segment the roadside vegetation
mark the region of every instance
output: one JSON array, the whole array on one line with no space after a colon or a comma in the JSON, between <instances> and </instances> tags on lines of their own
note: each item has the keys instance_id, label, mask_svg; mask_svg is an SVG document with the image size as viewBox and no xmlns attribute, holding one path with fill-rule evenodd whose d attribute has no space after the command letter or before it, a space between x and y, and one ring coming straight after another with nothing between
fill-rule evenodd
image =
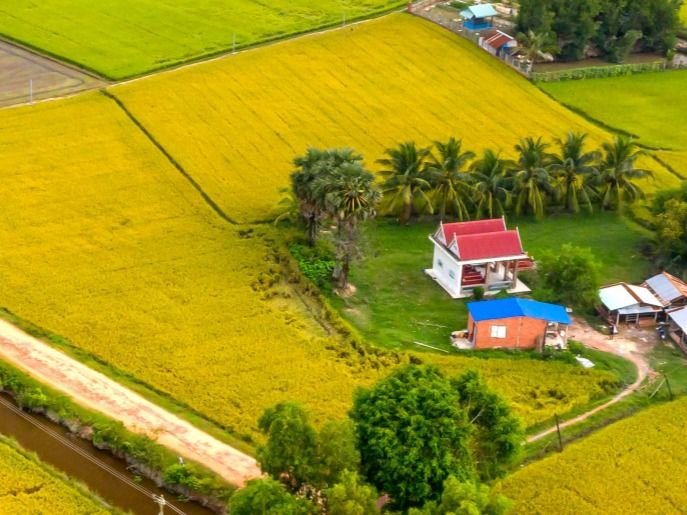
<instances>
[{"instance_id":1,"label":"roadside vegetation","mask_svg":"<svg viewBox=\"0 0 687 515\"><path fill-rule=\"evenodd\" d=\"M107 506L103 501L98 499L83 486L71 480L23 449L13 440L0 435L0 495L0 512L9 514L32 513L86 513L94 515L118 514L121 512Z\"/></svg>"},{"instance_id":2,"label":"roadside vegetation","mask_svg":"<svg viewBox=\"0 0 687 515\"><path fill-rule=\"evenodd\" d=\"M349 2L341 0L320 0L316 3L306 0L279 0L263 3L246 0L179 0L169 1L147 0L120 0L115 3L84 0L46 0L36 4L28 4L21 0L5 0L0 7L1 35L84 67L111 79L120 79L195 59L305 32L361 18L402 6L398 0L371 0L363 2Z\"/></svg>"}]
</instances>

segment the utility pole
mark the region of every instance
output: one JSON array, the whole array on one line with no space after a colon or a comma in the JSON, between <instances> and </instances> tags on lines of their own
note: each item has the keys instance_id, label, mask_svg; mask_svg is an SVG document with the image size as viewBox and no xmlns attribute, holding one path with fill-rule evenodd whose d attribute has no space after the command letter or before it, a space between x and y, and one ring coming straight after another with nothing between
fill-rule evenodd
<instances>
[{"instance_id":1,"label":"utility pole","mask_svg":"<svg viewBox=\"0 0 687 515\"><path fill-rule=\"evenodd\" d=\"M664 371L663 375L669 392L670 400L672 401L674 398L671 386L667 375Z\"/></svg>"},{"instance_id":2,"label":"utility pole","mask_svg":"<svg viewBox=\"0 0 687 515\"><path fill-rule=\"evenodd\" d=\"M232 53L233 55L236 51L236 34L234 31L233 35L232 46Z\"/></svg>"},{"instance_id":3,"label":"utility pole","mask_svg":"<svg viewBox=\"0 0 687 515\"><path fill-rule=\"evenodd\" d=\"M156 504L158 504L159 508L159 515L164 515L164 506L168 505L166 500L162 494L158 496L157 495L153 495L153 499Z\"/></svg>"},{"instance_id":4,"label":"utility pole","mask_svg":"<svg viewBox=\"0 0 687 515\"><path fill-rule=\"evenodd\" d=\"M345 27L346 25L346 15L347 14L343 13L342 23L342 27Z\"/></svg>"},{"instance_id":5,"label":"utility pole","mask_svg":"<svg viewBox=\"0 0 687 515\"><path fill-rule=\"evenodd\" d=\"M32 79L29 79L29 96L30 104L33 104L33 83Z\"/></svg>"},{"instance_id":6,"label":"utility pole","mask_svg":"<svg viewBox=\"0 0 687 515\"><path fill-rule=\"evenodd\" d=\"M556 412L555 416L558 439L559 447L559 452L562 452L563 448L562 438L561 433L560 427L559 418L558 414Z\"/></svg>"}]
</instances>

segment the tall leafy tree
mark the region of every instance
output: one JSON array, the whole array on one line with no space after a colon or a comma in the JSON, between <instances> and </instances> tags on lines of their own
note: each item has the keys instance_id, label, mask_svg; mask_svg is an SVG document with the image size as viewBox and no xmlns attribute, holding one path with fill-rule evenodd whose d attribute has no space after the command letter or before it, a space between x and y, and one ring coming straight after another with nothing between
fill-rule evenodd
<instances>
[{"instance_id":1,"label":"tall leafy tree","mask_svg":"<svg viewBox=\"0 0 687 515\"><path fill-rule=\"evenodd\" d=\"M230 512L234 515L308 515L318 513L314 505L304 499L297 498L289 494L283 484L272 478L250 480L246 486L232 495L230 502Z\"/></svg>"},{"instance_id":2,"label":"tall leafy tree","mask_svg":"<svg viewBox=\"0 0 687 515\"><path fill-rule=\"evenodd\" d=\"M317 454L317 435L309 420L307 412L300 406L294 403L281 403L267 409L259 419L258 426L267 439L266 443L258 448L257 458L262 470L283 483L291 492L296 492L305 484L312 482Z\"/></svg>"},{"instance_id":3,"label":"tall leafy tree","mask_svg":"<svg viewBox=\"0 0 687 515\"><path fill-rule=\"evenodd\" d=\"M308 148L305 154L294 159L294 164L297 168L291 175L292 191L299 204L300 215L307 229L308 241L311 246L315 244L319 225L326 213L324 196L325 191L317 185L322 183L332 172L345 163L358 163L362 162L362 156L350 149L326 149Z\"/></svg>"},{"instance_id":4,"label":"tall leafy tree","mask_svg":"<svg viewBox=\"0 0 687 515\"><path fill-rule=\"evenodd\" d=\"M599 13L600 5L598 0L557 0L551 3L551 12L553 16L552 30L556 35L560 56L565 60L578 60L585 58L585 51L587 46L597 30L596 18Z\"/></svg>"},{"instance_id":5,"label":"tall leafy tree","mask_svg":"<svg viewBox=\"0 0 687 515\"><path fill-rule=\"evenodd\" d=\"M407 515L504 515L509 512L512 506L512 502L504 496L493 492L489 486L474 481L464 480L451 476L444 483L441 503L429 502L421 509L411 509Z\"/></svg>"},{"instance_id":6,"label":"tall leafy tree","mask_svg":"<svg viewBox=\"0 0 687 515\"><path fill-rule=\"evenodd\" d=\"M373 487L364 483L355 471L344 471L341 475L341 481L325 491L327 502L327 511L328 515L371 515L379 512L377 505L378 494Z\"/></svg>"},{"instance_id":7,"label":"tall leafy tree","mask_svg":"<svg viewBox=\"0 0 687 515\"><path fill-rule=\"evenodd\" d=\"M406 225L413 214L415 202L419 202L429 213L433 212L432 204L427 194L431 187L428 174L425 170L425 162L430 152L429 148L418 148L414 142L405 142L394 148L387 149L385 153L387 157L377 160L384 168L379 174L386 179L383 184L383 190L385 198L389 198L389 211L399 211L399 222Z\"/></svg>"},{"instance_id":8,"label":"tall leafy tree","mask_svg":"<svg viewBox=\"0 0 687 515\"><path fill-rule=\"evenodd\" d=\"M507 174L509 169L513 167L513 162L503 159L491 149L486 149L480 159L472 162L471 171L476 200L476 218L486 216L491 217L504 215L511 202L512 179Z\"/></svg>"},{"instance_id":9,"label":"tall leafy tree","mask_svg":"<svg viewBox=\"0 0 687 515\"><path fill-rule=\"evenodd\" d=\"M584 147L587 136L586 134L569 132L564 139L556 139L560 153L552 157L551 170L555 178L559 194L563 201L565 209L573 213L578 213L581 207L590 212L592 211L592 198L595 194L592 183L597 179L598 171L598 161L601 153L597 151L585 151Z\"/></svg>"},{"instance_id":10,"label":"tall leafy tree","mask_svg":"<svg viewBox=\"0 0 687 515\"><path fill-rule=\"evenodd\" d=\"M516 214L530 213L539 218L543 216L548 198L555 195L549 170L553 157L547 152L548 144L544 143L541 138L535 139L528 137L519 142L514 148L518 151L518 158L513 170L515 206Z\"/></svg>"},{"instance_id":11,"label":"tall leafy tree","mask_svg":"<svg viewBox=\"0 0 687 515\"><path fill-rule=\"evenodd\" d=\"M491 390L478 372L471 370L452 380L453 385L459 395L461 405L463 406L474 429L472 437L472 455L481 479L490 480L503 476L513 466L521 451L523 434L521 424L508 405L502 398Z\"/></svg>"},{"instance_id":12,"label":"tall leafy tree","mask_svg":"<svg viewBox=\"0 0 687 515\"><path fill-rule=\"evenodd\" d=\"M475 156L474 152L462 150L462 140L451 137L445 142L435 141L434 146L436 153L430 152L427 169L432 187L435 204L438 209L440 218L443 219L447 213L453 214L460 220L468 220L470 212L469 208L473 194L473 189L470 183L470 176L466 171L467 165Z\"/></svg>"},{"instance_id":13,"label":"tall leafy tree","mask_svg":"<svg viewBox=\"0 0 687 515\"><path fill-rule=\"evenodd\" d=\"M651 171L638 167L637 160L647 153L643 150L639 149L631 139L625 136L616 136L613 142L605 142L602 147L603 155L600 165L600 174L597 180L603 209L620 210L625 202L631 202L644 197L644 193L635 181L652 175Z\"/></svg>"},{"instance_id":14,"label":"tall leafy tree","mask_svg":"<svg viewBox=\"0 0 687 515\"><path fill-rule=\"evenodd\" d=\"M464 480L474 475L468 448L470 431L465 412L461 409L457 392L436 367L410 365L398 369L371 389L357 391L350 417L356 422L358 433L358 447L361 453L363 475L378 489L389 494L395 507L403 510L440 497L444 480L452 474Z\"/></svg>"},{"instance_id":15,"label":"tall leafy tree","mask_svg":"<svg viewBox=\"0 0 687 515\"><path fill-rule=\"evenodd\" d=\"M319 185L315 186L316 191L321 187L324 192L326 209L336 224L335 241L337 265L334 271L334 277L339 288L345 289L348 285L348 281L351 261L358 253L358 235L360 222L375 216L377 204L381 198L381 194L374 184L374 176L365 170L360 163L343 163Z\"/></svg>"}]
</instances>

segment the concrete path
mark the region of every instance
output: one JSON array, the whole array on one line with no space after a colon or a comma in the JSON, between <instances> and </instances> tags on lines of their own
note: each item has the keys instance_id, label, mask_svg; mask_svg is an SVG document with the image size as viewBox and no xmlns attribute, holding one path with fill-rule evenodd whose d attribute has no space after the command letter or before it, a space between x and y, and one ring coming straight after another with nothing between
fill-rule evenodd
<instances>
[{"instance_id":1,"label":"concrete path","mask_svg":"<svg viewBox=\"0 0 687 515\"><path fill-rule=\"evenodd\" d=\"M647 356L652 346L648 337L656 337L652 334L644 331L625 328L621 334L611 337L602 334L592 328L582 319L576 318L570 330L569 338L583 343L589 347L606 352L618 355L632 362L637 369L637 379L610 400L595 408L560 424L561 429L574 425L618 402L636 391L647 377L653 374ZM536 441L556 431L556 425L527 438L528 443Z\"/></svg>"},{"instance_id":2,"label":"concrete path","mask_svg":"<svg viewBox=\"0 0 687 515\"><path fill-rule=\"evenodd\" d=\"M23 370L36 379L62 392L81 404L122 422L131 431L147 435L186 458L202 464L233 484L241 486L248 480L261 475L258 465L253 458L223 443L143 398L139 395L44 343L30 336L4 320L0 320L0 358Z\"/></svg>"}]
</instances>

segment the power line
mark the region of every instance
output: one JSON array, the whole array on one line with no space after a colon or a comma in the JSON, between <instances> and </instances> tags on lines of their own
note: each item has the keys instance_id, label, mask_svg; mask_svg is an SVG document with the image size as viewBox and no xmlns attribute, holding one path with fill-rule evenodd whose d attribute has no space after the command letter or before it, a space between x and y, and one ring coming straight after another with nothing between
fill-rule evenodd
<instances>
[{"instance_id":1,"label":"power line","mask_svg":"<svg viewBox=\"0 0 687 515\"><path fill-rule=\"evenodd\" d=\"M149 490L136 483L121 473L86 452L55 431L27 415L20 409L15 406L10 402L0 396L0 403L6 407L11 411L67 447L92 463L152 500L158 502L159 497ZM166 505L171 510L179 515L187 515L181 510L167 501Z\"/></svg>"}]
</instances>

